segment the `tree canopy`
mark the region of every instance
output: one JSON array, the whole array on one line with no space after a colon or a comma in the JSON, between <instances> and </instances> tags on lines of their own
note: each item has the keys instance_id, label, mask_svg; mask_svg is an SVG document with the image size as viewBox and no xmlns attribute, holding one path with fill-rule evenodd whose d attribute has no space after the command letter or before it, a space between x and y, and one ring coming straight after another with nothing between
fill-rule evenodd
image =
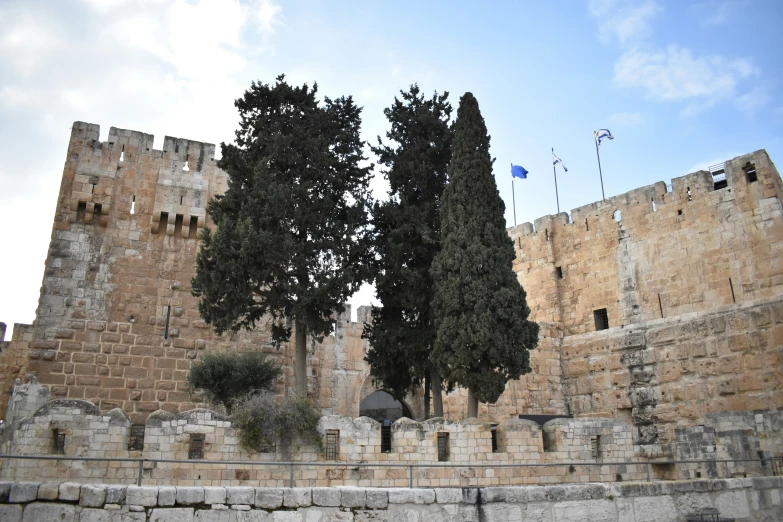
<instances>
[{"instance_id":1,"label":"tree canopy","mask_svg":"<svg viewBox=\"0 0 783 522\"><path fill-rule=\"evenodd\" d=\"M416 84L383 111L392 127L385 135L392 144L384 144L379 136L377 146L371 149L378 157L390 186L389 201L376 203L373 210L374 245L377 256L375 283L377 297L383 306L373 308L371 324L365 325L364 336L370 341L371 347L366 357L373 377L380 385L400 398L420 386L425 378L433 369L430 356L436 338L431 303L434 291L430 269L432 261L440 248L440 199L447 180L447 166L451 156L451 134L449 120L452 110L447 93L426 98ZM438 408L440 393L440 378L436 376L436 414L442 415L442 408Z\"/></svg>"},{"instance_id":2,"label":"tree canopy","mask_svg":"<svg viewBox=\"0 0 783 522\"><path fill-rule=\"evenodd\" d=\"M199 313L219 333L254 327L263 319L270 319L274 342L288 341L292 332L286 318L293 318L296 335L295 370L297 393L306 395L306 334L320 336L332 330L335 312L361 285L369 262L369 187L372 165L366 163L360 138L361 110L350 96L317 101L317 85L290 86L281 75L274 85L254 83L235 104L241 117L234 144L221 144L222 158L217 165L228 173L228 189L209 203L207 210L215 225L214 231L205 230L197 260L196 275L192 282L193 294L200 297Z\"/></svg>"},{"instance_id":3,"label":"tree canopy","mask_svg":"<svg viewBox=\"0 0 783 522\"><path fill-rule=\"evenodd\" d=\"M455 124L448 184L442 197L441 214L442 246L431 267L435 286L434 308L436 331L435 347L432 355L448 383L467 388L469 392L468 417L477 416L478 401L494 403L504 391L506 383L530 371L529 351L537 346L538 324L527 320L530 312L525 292L512 269L515 254L512 241L506 232L504 214L505 207L496 187L489 150L490 139L476 99L469 91L461 99Z\"/></svg>"}]
</instances>

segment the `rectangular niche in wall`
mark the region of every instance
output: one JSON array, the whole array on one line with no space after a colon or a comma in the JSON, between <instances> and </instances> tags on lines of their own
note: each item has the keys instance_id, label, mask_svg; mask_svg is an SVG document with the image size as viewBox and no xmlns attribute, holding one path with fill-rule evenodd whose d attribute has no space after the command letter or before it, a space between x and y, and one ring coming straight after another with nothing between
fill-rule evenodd
<instances>
[{"instance_id":1,"label":"rectangular niche in wall","mask_svg":"<svg viewBox=\"0 0 783 522\"><path fill-rule=\"evenodd\" d=\"M591 436L590 442L591 440L591 450L592 458L596 460L600 459L602 455L601 440L601 435Z\"/></svg>"},{"instance_id":2,"label":"rectangular niche in wall","mask_svg":"<svg viewBox=\"0 0 783 522\"><path fill-rule=\"evenodd\" d=\"M443 432L438 432L437 435L438 461L449 461L449 433Z\"/></svg>"},{"instance_id":3,"label":"rectangular niche in wall","mask_svg":"<svg viewBox=\"0 0 783 522\"><path fill-rule=\"evenodd\" d=\"M326 460L338 460L339 456L339 446L340 430L326 430L325 443L325 456Z\"/></svg>"},{"instance_id":4,"label":"rectangular niche in wall","mask_svg":"<svg viewBox=\"0 0 783 522\"><path fill-rule=\"evenodd\" d=\"M135 425L131 425L130 429L128 449L130 451L143 451L145 434L145 425L141 424L142 425L137 424Z\"/></svg>"},{"instance_id":5,"label":"rectangular niche in wall","mask_svg":"<svg viewBox=\"0 0 783 522\"><path fill-rule=\"evenodd\" d=\"M497 428L497 424L493 424L491 427L491 443L492 451L493 453L497 453L499 451L498 440Z\"/></svg>"},{"instance_id":6,"label":"rectangular niche in wall","mask_svg":"<svg viewBox=\"0 0 783 522\"><path fill-rule=\"evenodd\" d=\"M203 434L192 433L190 437L188 459L191 460L204 460L204 447L205 435Z\"/></svg>"},{"instance_id":7,"label":"rectangular niche in wall","mask_svg":"<svg viewBox=\"0 0 783 522\"><path fill-rule=\"evenodd\" d=\"M52 429L53 441L53 453L58 454L65 455L65 431L60 429Z\"/></svg>"},{"instance_id":8,"label":"rectangular niche in wall","mask_svg":"<svg viewBox=\"0 0 783 522\"><path fill-rule=\"evenodd\" d=\"M596 331L604 330L609 329L609 325L607 309L603 308L594 311L594 318Z\"/></svg>"},{"instance_id":9,"label":"rectangular niche in wall","mask_svg":"<svg viewBox=\"0 0 783 522\"><path fill-rule=\"evenodd\" d=\"M381 428L381 452L386 453L390 453L392 448L391 428L391 424L385 421Z\"/></svg>"}]
</instances>

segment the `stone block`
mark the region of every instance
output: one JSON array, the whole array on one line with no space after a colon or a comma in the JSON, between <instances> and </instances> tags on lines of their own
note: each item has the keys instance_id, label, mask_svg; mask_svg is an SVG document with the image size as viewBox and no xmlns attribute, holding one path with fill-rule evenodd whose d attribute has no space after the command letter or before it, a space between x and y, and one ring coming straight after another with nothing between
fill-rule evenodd
<instances>
[{"instance_id":1,"label":"stone block","mask_svg":"<svg viewBox=\"0 0 783 522\"><path fill-rule=\"evenodd\" d=\"M414 504L414 490L405 488L392 488L388 490L389 500L389 504Z\"/></svg>"},{"instance_id":2,"label":"stone block","mask_svg":"<svg viewBox=\"0 0 783 522\"><path fill-rule=\"evenodd\" d=\"M745 519L751 516L750 506L748 502L747 495L744 490L733 490L718 494L714 498L714 506L720 511L720 516L730 518Z\"/></svg>"},{"instance_id":3,"label":"stone block","mask_svg":"<svg viewBox=\"0 0 783 522\"><path fill-rule=\"evenodd\" d=\"M59 487L59 494L58 499L64 501L78 501L80 497L80 491L81 487L80 484L74 483L62 483Z\"/></svg>"},{"instance_id":4,"label":"stone block","mask_svg":"<svg viewBox=\"0 0 783 522\"><path fill-rule=\"evenodd\" d=\"M226 488L222 487L213 487L209 486L204 488L204 503L209 505L212 504L224 504L227 496L226 492Z\"/></svg>"},{"instance_id":5,"label":"stone block","mask_svg":"<svg viewBox=\"0 0 783 522\"><path fill-rule=\"evenodd\" d=\"M494 521L520 521L525 520L524 515L525 506L520 504L498 503L484 504L479 506L479 520ZM572 520L571 518L562 520Z\"/></svg>"},{"instance_id":6,"label":"stone block","mask_svg":"<svg viewBox=\"0 0 783 522\"><path fill-rule=\"evenodd\" d=\"M231 505L240 504L253 505L255 500L255 490L251 487L227 487L226 490L227 498L226 503ZM203 492L202 494L202 502L203 500Z\"/></svg>"},{"instance_id":7,"label":"stone block","mask_svg":"<svg viewBox=\"0 0 783 522\"><path fill-rule=\"evenodd\" d=\"M481 489L482 501L489 503L495 502L514 503L523 503L527 502L527 496L524 488L516 487L490 487Z\"/></svg>"},{"instance_id":8,"label":"stone block","mask_svg":"<svg viewBox=\"0 0 783 522\"><path fill-rule=\"evenodd\" d=\"M22 518L23 510L21 506L17 505L0 505L0 519L4 522L21 522Z\"/></svg>"},{"instance_id":9,"label":"stone block","mask_svg":"<svg viewBox=\"0 0 783 522\"><path fill-rule=\"evenodd\" d=\"M38 490L37 498L41 500L57 500L59 491L60 484L56 482L48 482L41 484Z\"/></svg>"},{"instance_id":10,"label":"stone block","mask_svg":"<svg viewBox=\"0 0 783 522\"><path fill-rule=\"evenodd\" d=\"M159 486L158 491L158 495L157 506L168 507L174 506L177 502L177 488L172 486Z\"/></svg>"},{"instance_id":11,"label":"stone block","mask_svg":"<svg viewBox=\"0 0 783 522\"><path fill-rule=\"evenodd\" d=\"M199 510L195 512L194 522L231 522L231 513L227 510Z\"/></svg>"},{"instance_id":12,"label":"stone block","mask_svg":"<svg viewBox=\"0 0 783 522\"><path fill-rule=\"evenodd\" d=\"M16 482L11 485L8 503L24 503L36 500L39 487L40 487L40 483L32 482Z\"/></svg>"},{"instance_id":13,"label":"stone block","mask_svg":"<svg viewBox=\"0 0 783 522\"><path fill-rule=\"evenodd\" d=\"M385 509L388 504L388 493L385 489L375 488L367 488L366 491L366 505L368 508L379 509Z\"/></svg>"},{"instance_id":14,"label":"stone block","mask_svg":"<svg viewBox=\"0 0 783 522\"><path fill-rule=\"evenodd\" d=\"M284 490L283 506L288 507L309 507L312 503L311 492L311 488L288 488Z\"/></svg>"},{"instance_id":15,"label":"stone block","mask_svg":"<svg viewBox=\"0 0 783 522\"><path fill-rule=\"evenodd\" d=\"M250 511L237 511L235 514L236 518L236 522L266 522L270 519L270 515L264 511L260 510L254 510ZM325 522L323 518L320 521Z\"/></svg>"},{"instance_id":16,"label":"stone block","mask_svg":"<svg viewBox=\"0 0 783 522\"><path fill-rule=\"evenodd\" d=\"M8 500L10 493L11 486L12 482L0 482L0 503L4 503L8 502Z\"/></svg>"},{"instance_id":17,"label":"stone block","mask_svg":"<svg viewBox=\"0 0 783 522\"><path fill-rule=\"evenodd\" d=\"M179 505L191 505L205 503L205 492L203 487L176 487L176 503ZM249 502L242 502L245 503L252 503L254 495L254 492L252 488L241 488L244 489L249 490ZM224 502L215 502L219 504Z\"/></svg>"},{"instance_id":18,"label":"stone block","mask_svg":"<svg viewBox=\"0 0 783 522\"><path fill-rule=\"evenodd\" d=\"M57 503L43 503L35 502L25 506L23 514L22 522L42 522L46 521L67 522L74 522L76 510L72 505Z\"/></svg>"},{"instance_id":19,"label":"stone block","mask_svg":"<svg viewBox=\"0 0 783 522\"><path fill-rule=\"evenodd\" d=\"M106 504L123 504L125 501L127 486L123 485L106 485Z\"/></svg>"},{"instance_id":20,"label":"stone block","mask_svg":"<svg viewBox=\"0 0 783 522\"><path fill-rule=\"evenodd\" d=\"M101 485L82 485L80 492L80 498L79 505L86 507L103 507L106 497L105 487Z\"/></svg>"},{"instance_id":21,"label":"stone block","mask_svg":"<svg viewBox=\"0 0 783 522\"><path fill-rule=\"evenodd\" d=\"M104 509L97 509L85 508L80 512L79 517L79 522L113 522L113 515L112 511L108 511Z\"/></svg>"},{"instance_id":22,"label":"stone block","mask_svg":"<svg viewBox=\"0 0 783 522\"><path fill-rule=\"evenodd\" d=\"M615 502L607 500L590 500L588 501L568 501L556 503L553 508L555 520L572 521L611 521L618 520L617 507Z\"/></svg>"},{"instance_id":23,"label":"stone block","mask_svg":"<svg viewBox=\"0 0 783 522\"><path fill-rule=\"evenodd\" d=\"M433 489L414 489L414 502L417 504L434 504L436 499L435 492Z\"/></svg>"},{"instance_id":24,"label":"stone block","mask_svg":"<svg viewBox=\"0 0 783 522\"><path fill-rule=\"evenodd\" d=\"M148 507L153 507L157 505L158 495L158 487L152 486L128 486L126 493L126 504Z\"/></svg>"},{"instance_id":25,"label":"stone block","mask_svg":"<svg viewBox=\"0 0 783 522\"><path fill-rule=\"evenodd\" d=\"M341 492L338 488L316 487L312 489L312 502L314 506L333 507L339 507L341 499Z\"/></svg>"},{"instance_id":26,"label":"stone block","mask_svg":"<svg viewBox=\"0 0 783 522\"><path fill-rule=\"evenodd\" d=\"M255 491L255 505L264 509L276 509L282 506L283 502L283 488L257 488Z\"/></svg>"},{"instance_id":27,"label":"stone block","mask_svg":"<svg viewBox=\"0 0 783 522\"><path fill-rule=\"evenodd\" d=\"M436 502L439 504L458 504L462 502L463 498L463 493L461 489L457 488L435 488L436 498Z\"/></svg>"},{"instance_id":28,"label":"stone block","mask_svg":"<svg viewBox=\"0 0 783 522\"><path fill-rule=\"evenodd\" d=\"M341 494L341 506L348 508L364 508L366 505L366 491L362 488L340 488Z\"/></svg>"},{"instance_id":29,"label":"stone block","mask_svg":"<svg viewBox=\"0 0 783 522\"><path fill-rule=\"evenodd\" d=\"M157 508L152 510L149 518L149 522L194 522L194 512L193 508Z\"/></svg>"},{"instance_id":30,"label":"stone block","mask_svg":"<svg viewBox=\"0 0 783 522\"><path fill-rule=\"evenodd\" d=\"M678 522L678 514L672 498L667 496L656 496L654 497L637 497L633 499L634 510L636 517L636 522Z\"/></svg>"}]
</instances>

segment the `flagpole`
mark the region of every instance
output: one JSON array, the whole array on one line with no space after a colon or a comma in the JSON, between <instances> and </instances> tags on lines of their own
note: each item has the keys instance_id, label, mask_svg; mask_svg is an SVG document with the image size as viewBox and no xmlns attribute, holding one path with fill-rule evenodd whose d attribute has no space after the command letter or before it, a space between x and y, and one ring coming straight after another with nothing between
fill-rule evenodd
<instances>
[{"instance_id":1,"label":"flagpole","mask_svg":"<svg viewBox=\"0 0 783 522\"><path fill-rule=\"evenodd\" d=\"M602 200L606 201L605 200L604 189L603 185L600 158L598 143L598 141L596 137L594 132L594 139L595 143L599 169L599 175L601 183L602 195Z\"/></svg>"},{"instance_id":2,"label":"flagpole","mask_svg":"<svg viewBox=\"0 0 783 522\"><path fill-rule=\"evenodd\" d=\"M559 198L557 185L556 174L556 166L554 163L554 154L553 149L552 147L553 165L553 171L555 186L556 191L557 211L558 215L560 213L559 208Z\"/></svg>"},{"instance_id":3,"label":"flagpole","mask_svg":"<svg viewBox=\"0 0 783 522\"><path fill-rule=\"evenodd\" d=\"M512 203L514 208L513 210L514 220L514 224L515 228L517 226L515 206L515 198L514 181L514 177L512 172ZM511 166L513 170L513 163L511 163Z\"/></svg>"}]
</instances>

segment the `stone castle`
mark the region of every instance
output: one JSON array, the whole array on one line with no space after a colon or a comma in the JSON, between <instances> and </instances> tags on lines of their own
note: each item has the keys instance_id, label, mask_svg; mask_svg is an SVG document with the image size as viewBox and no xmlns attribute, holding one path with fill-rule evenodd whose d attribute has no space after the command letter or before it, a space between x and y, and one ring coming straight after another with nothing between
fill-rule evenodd
<instances>
[{"instance_id":1,"label":"stone castle","mask_svg":"<svg viewBox=\"0 0 783 522\"><path fill-rule=\"evenodd\" d=\"M518 254L513 267L527 292L532 318L541 325L539 347L530 355L533 372L509 384L497 404L479 406L481 420L500 424L501 439L516 431L532 431L518 446L519 455L546 447L547 429L551 434L550 449L580 438L621 433L620 457L700 457L721 447L735 458L783 455L782 393L783 305L783 188L779 173L764 150L727 160L723 166L674 179L670 188L663 182L508 229ZM166 136L162 150L153 150L153 136L112 127L102 142L98 125L75 122L69 144L34 325L14 325L10 340L0 343L0 412L8 408L6 440L27 416L23 431L52 420L51 412L96 417L92 422L122 426L126 437L131 425L161 426L161 422L190 423L199 400L186 389L185 380L190 364L206 350L260 347L279 360L285 370L278 389L293 394L293 342L274 349L266 328L218 337L198 315L197 300L189 293L201 228L211 225L205 211L207 200L226 189L226 174L216 166L214 145ZM368 344L360 336L370 308L359 307L357 322L352 322L349 308L339 314L335 333L321 342L311 341L308 354L308 392L330 426L352 421L332 416L358 417L362 402L376 391L364 359ZM459 421L466 413L464 390L444 395L445 417ZM572 417L535 429L517 426L520 416ZM408 417L423 418L423 397L420 393L402 399ZM44 408L47 399L68 399ZM358 447L369 435L352 438ZM470 424L453 430L471 432ZM362 431L360 424L342 431ZM489 433L466 438L489 439ZM17 442L36 446L29 438Z\"/></svg>"}]
</instances>

